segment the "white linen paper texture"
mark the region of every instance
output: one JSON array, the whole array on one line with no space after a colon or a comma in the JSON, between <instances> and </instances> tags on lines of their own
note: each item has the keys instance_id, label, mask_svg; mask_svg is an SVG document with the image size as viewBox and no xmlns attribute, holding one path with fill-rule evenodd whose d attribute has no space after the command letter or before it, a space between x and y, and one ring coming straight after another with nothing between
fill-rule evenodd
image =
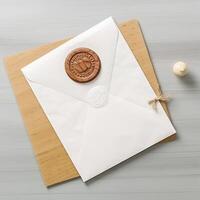
<instances>
[{"instance_id":1,"label":"white linen paper texture","mask_svg":"<svg viewBox=\"0 0 200 200\"><path fill-rule=\"evenodd\" d=\"M66 43L55 49L22 69L24 75L55 131L78 171L83 181L86 181L153 145L175 133L175 130L159 102L155 111L148 105L148 101L156 96L145 76L112 17L110 17ZM98 77L85 85L85 84L76 83L68 78L64 70L64 62L68 53L75 48L86 47L92 49L99 55L102 65L101 71Z\"/></svg>"}]
</instances>

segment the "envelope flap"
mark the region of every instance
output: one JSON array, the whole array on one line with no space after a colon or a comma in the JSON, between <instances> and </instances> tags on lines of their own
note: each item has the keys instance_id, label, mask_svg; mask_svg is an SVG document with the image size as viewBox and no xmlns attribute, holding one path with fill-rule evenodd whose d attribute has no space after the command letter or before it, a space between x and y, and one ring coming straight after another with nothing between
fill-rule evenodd
<instances>
[{"instance_id":1,"label":"envelope flap","mask_svg":"<svg viewBox=\"0 0 200 200\"><path fill-rule=\"evenodd\" d=\"M86 31L55 49L47 54L28 65L22 69L23 73L29 81L40 84L47 87L71 96L87 103L96 107L101 106L106 102L108 95L112 73L113 66L119 31L117 26L111 17L110 17ZM101 69L97 77L93 80L89 82L85 83L78 83L72 80L67 74L65 70L65 61L67 56L75 49L80 47L92 49L99 57L101 64Z\"/></svg>"}]
</instances>

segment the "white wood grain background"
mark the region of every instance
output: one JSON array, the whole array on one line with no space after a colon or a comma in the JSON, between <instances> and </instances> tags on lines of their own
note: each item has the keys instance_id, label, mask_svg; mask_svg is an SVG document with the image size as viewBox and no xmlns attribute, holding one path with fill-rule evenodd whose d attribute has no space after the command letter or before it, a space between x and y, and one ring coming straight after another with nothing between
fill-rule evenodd
<instances>
[{"instance_id":1,"label":"white wood grain background","mask_svg":"<svg viewBox=\"0 0 200 200\"><path fill-rule=\"evenodd\" d=\"M170 104L172 118L178 132L178 139L171 143L156 146L95 179L86 185L79 179L48 189L44 186L22 120L1 59L0 64L0 200L31 200L35 199L48 200L62 200L66 199L75 200L122 200L147 200L180 200L195 200L200 198L200 70L200 0L194 0L115 0L82 0L0 0L0 58L41 44L60 39L79 33L107 17L111 15L115 17L118 22L134 18L140 21L161 85L165 92L173 98ZM171 65L178 60L182 60L188 63L190 70L190 75L181 80L173 75Z\"/></svg>"}]
</instances>

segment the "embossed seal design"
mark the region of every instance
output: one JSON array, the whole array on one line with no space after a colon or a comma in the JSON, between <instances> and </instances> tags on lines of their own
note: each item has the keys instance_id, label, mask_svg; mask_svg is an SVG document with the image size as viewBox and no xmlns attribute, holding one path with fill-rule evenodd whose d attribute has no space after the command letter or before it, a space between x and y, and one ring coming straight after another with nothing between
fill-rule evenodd
<instances>
[{"instance_id":1,"label":"embossed seal design","mask_svg":"<svg viewBox=\"0 0 200 200\"><path fill-rule=\"evenodd\" d=\"M78 48L74 50L73 50L67 57L65 61L65 70L69 77L73 80L81 83L88 82L94 79L98 74L101 68L101 63L99 58L97 54L92 50L88 48Z\"/></svg>"}]
</instances>

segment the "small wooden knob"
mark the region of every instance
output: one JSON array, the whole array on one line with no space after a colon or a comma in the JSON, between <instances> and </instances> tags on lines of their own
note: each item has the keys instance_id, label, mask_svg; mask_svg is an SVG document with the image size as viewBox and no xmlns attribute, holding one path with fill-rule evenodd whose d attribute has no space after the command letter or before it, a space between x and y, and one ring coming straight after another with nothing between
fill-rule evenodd
<instances>
[{"instance_id":1,"label":"small wooden knob","mask_svg":"<svg viewBox=\"0 0 200 200\"><path fill-rule=\"evenodd\" d=\"M185 76L188 72L188 68L186 63L180 61L176 63L175 63L173 67L173 70L174 74L178 75L179 76Z\"/></svg>"}]
</instances>

